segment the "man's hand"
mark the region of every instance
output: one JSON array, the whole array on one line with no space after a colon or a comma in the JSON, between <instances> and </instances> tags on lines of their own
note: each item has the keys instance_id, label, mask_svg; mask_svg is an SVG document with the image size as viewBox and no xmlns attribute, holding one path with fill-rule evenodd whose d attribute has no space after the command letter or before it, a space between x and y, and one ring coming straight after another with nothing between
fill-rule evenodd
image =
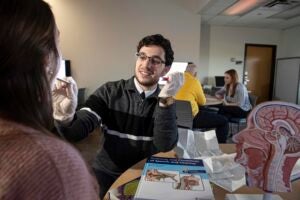
<instances>
[{"instance_id":1,"label":"man's hand","mask_svg":"<svg viewBox=\"0 0 300 200\"><path fill-rule=\"evenodd\" d=\"M162 89L158 96L158 97L163 98L171 97L175 96L177 92L181 87L183 85L184 79L183 73L179 72L174 72L170 74L169 74L167 83L165 85Z\"/></svg>"},{"instance_id":2,"label":"man's hand","mask_svg":"<svg viewBox=\"0 0 300 200\"><path fill-rule=\"evenodd\" d=\"M73 78L71 77L66 77L64 82L58 80L56 80L55 84L53 92L52 90L53 106L53 115L54 119L59 121L62 123L66 124L72 121L76 110L77 104L77 96L78 92L77 85ZM69 82L70 83L66 83L65 81Z\"/></svg>"}]
</instances>

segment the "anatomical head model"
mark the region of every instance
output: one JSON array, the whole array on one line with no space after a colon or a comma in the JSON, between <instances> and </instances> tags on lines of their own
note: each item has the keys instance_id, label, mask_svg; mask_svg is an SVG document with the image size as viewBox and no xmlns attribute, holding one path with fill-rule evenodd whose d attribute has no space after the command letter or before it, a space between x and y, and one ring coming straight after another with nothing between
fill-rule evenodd
<instances>
[{"instance_id":1,"label":"anatomical head model","mask_svg":"<svg viewBox=\"0 0 300 200\"><path fill-rule=\"evenodd\" d=\"M282 102L275 101L260 104L253 109L247 119L247 128L237 134L233 138L234 142L237 143L237 154L235 161L244 166L246 170L247 182L248 186L253 186L258 187L268 192L291 192L290 177L292 169L300 155L300 106L298 105Z\"/></svg>"}]
</instances>

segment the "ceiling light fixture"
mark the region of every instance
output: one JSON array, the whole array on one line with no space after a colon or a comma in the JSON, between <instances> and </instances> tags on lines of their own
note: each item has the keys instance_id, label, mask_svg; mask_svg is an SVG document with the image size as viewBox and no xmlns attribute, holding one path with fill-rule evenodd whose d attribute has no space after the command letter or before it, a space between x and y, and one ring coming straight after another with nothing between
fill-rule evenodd
<instances>
[{"instance_id":1,"label":"ceiling light fixture","mask_svg":"<svg viewBox=\"0 0 300 200\"><path fill-rule=\"evenodd\" d=\"M262 4L265 3L266 0L240 0L228 8L222 13L225 15L233 16L238 15L242 15L257 7Z\"/></svg>"}]
</instances>

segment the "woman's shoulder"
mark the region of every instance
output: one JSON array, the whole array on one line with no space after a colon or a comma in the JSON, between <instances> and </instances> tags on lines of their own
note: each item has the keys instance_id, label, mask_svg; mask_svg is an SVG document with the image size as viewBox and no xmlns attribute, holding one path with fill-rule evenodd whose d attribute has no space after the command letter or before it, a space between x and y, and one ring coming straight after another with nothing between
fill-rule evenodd
<instances>
[{"instance_id":1,"label":"woman's shoulder","mask_svg":"<svg viewBox=\"0 0 300 200\"><path fill-rule=\"evenodd\" d=\"M236 86L237 89L242 90L247 90L245 85L243 83L239 82L238 82Z\"/></svg>"},{"instance_id":2,"label":"woman's shoulder","mask_svg":"<svg viewBox=\"0 0 300 200\"><path fill-rule=\"evenodd\" d=\"M69 199L70 192L82 197L77 191L84 189L85 192L92 193L88 196L95 195L95 200L98 193L96 183L91 176L89 171L84 161L78 152L70 145L53 136L19 124L15 124L14 128L4 127L5 130L5 134L0 134L0 154L7 164L4 165L0 163L1 171L5 173L0 179L3 184L9 186L8 195L14 195L9 192L17 188L22 187L24 188L25 195L42 195L50 192L55 195L51 199ZM40 187L40 191L36 190Z\"/></svg>"},{"instance_id":3,"label":"woman's shoulder","mask_svg":"<svg viewBox=\"0 0 300 200\"><path fill-rule=\"evenodd\" d=\"M44 156L48 155L52 155L52 153L56 153L56 151L60 151L60 155L66 153L70 154L78 155L78 153L73 147L50 133L43 132L27 126L22 124L10 121L6 121L0 120L1 129L0 134L1 142L9 143L13 143L17 144L10 147L17 148L21 148L22 152L27 153L32 153L32 156L39 152L42 152ZM58 157L60 156L55 156Z\"/></svg>"},{"instance_id":4,"label":"woman's shoulder","mask_svg":"<svg viewBox=\"0 0 300 200\"><path fill-rule=\"evenodd\" d=\"M73 176L80 176L80 174L85 173L85 175L88 175L88 168L85 162L80 154L77 149L76 149L68 143L58 138L50 133L47 133L33 130L35 131L29 132L31 133L26 132L22 133L24 134L23 140L26 141L27 152L31 158L40 164L41 167L42 163L48 165L49 169L47 169L61 178L66 174L70 174L74 173Z\"/></svg>"},{"instance_id":5,"label":"woman's shoulder","mask_svg":"<svg viewBox=\"0 0 300 200\"><path fill-rule=\"evenodd\" d=\"M242 87L244 87L244 84L240 82L237 82L237 86Z\"/></svg>"}]
</instances>

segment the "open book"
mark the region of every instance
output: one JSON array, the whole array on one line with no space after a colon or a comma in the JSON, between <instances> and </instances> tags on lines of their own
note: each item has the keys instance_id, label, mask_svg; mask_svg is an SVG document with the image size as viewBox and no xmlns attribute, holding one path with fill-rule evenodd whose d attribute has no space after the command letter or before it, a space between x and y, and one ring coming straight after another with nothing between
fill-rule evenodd
<instances>
[{"instance_id":1,"label":"open book","mask_svg":"<svg viewBox=\"0 0 300 200\"><path fill-rule=\"evenodd\" d=\"M189 199L197 199L201 200L206 199L214 199L210 183L209 182L208 175L204 167L202 160L190 159L163 158L159 157L150 157L147 161L144 167L140 181L134 198L135 200L154 199L163 199L161 200L170 199L174 200L176 199L180 200Z\"/></svg>"}]
</instances>

